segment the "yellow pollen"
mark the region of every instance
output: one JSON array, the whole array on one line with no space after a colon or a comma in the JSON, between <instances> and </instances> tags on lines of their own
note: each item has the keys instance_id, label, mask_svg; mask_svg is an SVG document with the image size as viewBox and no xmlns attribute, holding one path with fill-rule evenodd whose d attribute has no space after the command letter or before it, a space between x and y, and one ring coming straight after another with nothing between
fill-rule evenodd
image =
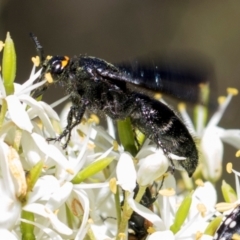
<instances>
[{"instance_id":1,"label":"yellow pollen","mask_svg":"<svg viewBox=\"0 0 240 240\"><path fill-rule=\"evenodd\" d=\"M219 105L223 104L225 102L226 98L225 96L220 96L219 98L218 96L218 101Z\"/></svg>"},{"instance_id":2,"label":"yellow pollen","mask_svg":"<svg viewBox=\"0 0 240 240\"><path fill-rule=\"evenodd\" d=\"M81 216L83 212L84 211L82 206L78 199L75 199L75 198L71 201L71 205L70 207L72 212L74 216Z\"/></svg>"},{"instance_id":3,"label":"yellow pollen","mask_svg":"<svg viewBox=\"0 0 240 240\"><path fill-rule=\"evenodd\" d=\"M77 129L77 132L80 137L84 138L86 136L84 132L79 129Z\"/></svg>"},{"instance_id":4,"label":"yellow pollen","mask_svg":"<svg viewBox=\"0 0 240 240\"><path fill-rule=\"evenodd\" d=\"M93 224L94 223L93 219L89 218L87 222L90 224Z\"/></svg>"},{"instance_id":5,"label":"yellow pollen","mask_svg":"<svg viewBox=\"0 0 240 240\"><path fill-rule=\"evenodd\" d=\"M196 185L199 186L203 187L204 185L204 183L202 179L197 179L195 182Z\"/></svg>"},{"instance_id":6,"label":"yellow pollen","mask_svg":"<svg viewBox=\"0 0 240 240\"><path fill-rule=\"evenodd\" d=\"M74 170L72 169L66 169L66 173L67 171L70 175L74 175Z\"/></svg>"},{"instance_id":7,"label":"yellow pollen","mask_svg":"<svg viewBox=\"0 0 240 240\"><path fill-rule=\"evenodd\" d=\"M113 149L114 151L118 151L119 146L117 141L115 139L113 142Z\"/></svg>"},{"instance_id":8,"label":"yellow pollen","mask_svg":"<svg viewBox=\"0 0 240 240\"><path fill-rule=\"evenodd\" d=\"M240 157L240 150L237 151L235 156L238 157Z\"/></svg>"},{"instance_id":9,"label":"yellow pollen","mask_svg":"<svg viewBox=\"0 0 240 240\"><path fill-rule=\"evenodd\" d=\"M46 73L45 76L46 79L48 83L53 83L53 79L51 74L50 73Z\"/></svg>"},{"instance_id":10,"label":"yellow pollen","mask_svg":"<svg viewBox=\"0 0 240 240\"><path fill-rule=\"evenodd\" d=\"M43 169L48 169L49 166L44 164L43 167Z\"/></svg>"},{"instance_id":11,"label":"yellow pollen","mask_svg":"<svg viewBox=\"0 0 240 240\"><path fill-rule=\"evenodd\" d=\"M40 60L39 56L35 56L37 57L32 57L31 59L34 65L37 67L40 65Z\"/></svg>"},{"instance_id":12,"label":"yellow pollen","mask_svg":"<svg viewBox=\"0 0 240 240\"><path fill-rule=\"evenodd\" d=\"M53 57L49 55L48 55L46 58L46 60L49 60Z\"/></svg>"},{"instance_id":13,"label":"yellow pollen","mask_svg":"<svg viewBox=\"0 0 240 240\"><path fill-rule=\"evenodd\" d=\"M112 193L116 194L117 190L117 186L116 181L117 183L116 178L111 178L113 179L110 179L109 183L109 187L112 192Z\"/></svg>"},{"instance_id":14,"label":"yellow pollen","mask_svg":"<svg viewBox=\"0 0 240 240\"><path fill-rule=\"evenodd\" d=\"M233 166L231 162L229 162L228 164L227 162L226 169L226 170L229 174L232 173L232 166Z\"/></svg>"},{"instance_id":15,"label":"yellow pollen","mask_svg":"<svg viewBox=\"0 0 240 240\"><path fill-rule=\"evenodd\" d=\"M202 235L204 234L198 231L196 233L195 239L197 240L201 239Z\"/></svg>"},{"instance_id":16,"label":"yellow pollen","mask_svg":"<svg viewBox=\"0 0 240 240\"><path fill-rule=\"evenodd\" d=\"M54 212L55 215L57 215L59 211L59 209L56 209Z\"/></svg>"},{"instance_id":17,"label":"yellow pollen","mask_svg":"<svg viewBox=\"0 0 240 240\"><path fill-rule=\"evenodd\" d=\"M88 118L88 123L94 123L99 124L100 121L97 115L93 114L91 114L89 120Z\"/></svg>"},{"instance_id":18,"label":"yellow pollen","mask_svg":"<svg viewBox=\"0 0 240 240\"><path fill-rule=\"evenodd\" d=\"M5 45L3 41L0 41L0 53Z\"/></svg>"},{"instance_id":19,"label":"yellow pollen","mask_svg":"<svg viewBox=\"0 0 240 240\"><path fill-rule=\"evenodd\" d=\"M178 104L178 108L179 112L187 110L186 109L186 104L182 102Z\"/></svg>"},{"instance_id":20,"label":"yellow pollen","mask_svg":"<svg viewBox=\"0 0 240 240\"><path fill-rule=\"evenodd\" d=\"M240 235L236 233L234 233L231 239L234 240L240 240Z\"/></svg>"},{"instance_id":21,"label":"yellow pollen","mask_svg":"<svg viewBox=\"0 0 240 240\"><path fill-rule=\"evenodd\" d=\"M224 212L232 209L236 207L238 204L234 203L230 203L222 202L220 203L219 203L215 205L215 209L220 212Z\"/></svg>"},{"instance_id":22,"label":"yellow pollen","mask_svg":"<svg viewBox=\"0 0 240 240\"><path fill-rule=\"evenodd\" d=\"M168 177L169 173L167 172L163 174L163 175L156 179L156 181L161 181L165 178Z\"/></svg>"},{"instance_id":23,"label":"yellow pollen","mask_svg":"<svg viewBox=\"0 0 240 240\"><path fill-rule=\"evenodd\" d=\"M202 217L205 217L205 214L207 210L204 204L198 204L197 207L198 211L200 212Z\"/></svg>"},{"instance_id":24,"label":"yellow pollen","mask_svg":"<svg viewBox=\"0 0 240 240\"><path fill-rule=\"evenodd\" d=\"M8 163L10 172L16 183L16 190L15 192L17 197L20 199L25 197L27 192L27 184L24 170L18 153L13 147L9 147L8 152Z\"/></svg>"},{"instance_id":25,"label":"yellow pollen","mask_svg":"<svg viewBox=\"0 0 240 240\"><path fill-rule=\"evenodd\" d=\"M160 194L163 196L171 196L175 195L175 190L173 188L169 188L167 189L163 189L159 191L159 195Z\"/></svg>"},{"instance_id":26,"label":"yellow pollen","mask_svg":"<svg viewBox=\"0 0 240 240\"><path fill-rule=\"evenodd\" d=\"M126 237L125 233L119 233L118 236L120 240L125 240L126 238Z\"/></svg>"},{"instance_id":27,"label":"yellow pollen","mask_svg":"<svg viewBox=\"0 0 240 240\"><path fill-rule=\"evenodd\" d=\"M87 145L88 149L89 149L93 150L96 146L96 145L92 143L88 143Z\"/></svg>"},{"instance_id":28,"label":"yellow pollen","mask_svg":"<svg viewBox=\"0 0 240 240\"><path fill-rule=\"evenodd\" d=\"M154 99L159 100L162 98L162 94L158 93L157 92L154 96Z\"/></svg>"},{"instance_id":29,"label":"yellow pollen","mask_svg":"<svg viewBox=\"0 0 240 240\"><path fill-rule=\"evenodd\" d=\"M234 88L227 88L227 93L233 95L234 96L238 95L238 89Z\"/></svg>"},{"instance_id":30,"label":"yellow pollen","mask_svg":"<svg viewBox=\"0 0 240 240\"><path fill-rule=\"evenodd\" d=\"M151 234L157 231L156 230L156 229L152 227L149 227L147 230L148 233Z\"/></svg>"}]
</instances>

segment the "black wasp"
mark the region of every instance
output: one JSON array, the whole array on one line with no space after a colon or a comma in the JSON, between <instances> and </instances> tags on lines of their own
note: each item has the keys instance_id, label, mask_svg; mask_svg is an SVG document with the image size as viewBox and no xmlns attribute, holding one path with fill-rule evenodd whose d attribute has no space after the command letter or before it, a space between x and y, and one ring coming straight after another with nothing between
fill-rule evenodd
<instances>
[{"instance_id":1,"label":"black wasp","mask_svg":"<svg viewBox=\"0 0 240 240\"><path fill-rule=\"evenodd\" d=\"M159 147L161 148L170 161L172 166L184 169L188 172L190 178L198 165L198 152L193 139L187 128L175 113L166 105L152 98L145 93L145 89L149 89L155 91L160 91L184 100L197 101L199 97L198 85L204 81L204 77L190 71L182 71L178 69L173 70L165 68L163 70L155 64L142 64L136 61L131 65L121 64L117 65L113 65L99 58L84 55L76 56L72 58L65 56L54 56L50 59L43 58L43 49L36 37L31 33L41 60L42 72L39 80L44 79L46 74L49 73L54 81L59 83L66 88L66 92L70 95L72 106L68 114L67 125L65 129L59 137L47 140L59 140L66 136L65 148L70 140L72 129L81 122L83 116L86 109L92 112L101 112L116 120L124 119L129 117L132 124L145 134L149 138ZM173 160L178 157L182 157L186 159L177 162ZM48 86L44 86L39 92L41 94ZM142 87L140 90L135 88Z\"/></svg>"},{"instance_id":2,"label":"black wasp","mask_svg":"<svg viewBox=\"0 0 240 240\"><path fill-rule=\"evenodd\" d=\"M217 230L213 238L213 240L227 240L236 239L232 236L235 234L239 237L240 233L240 205L236 206L233 211L226 217L224 219ZM235 238L238 239L237 237Z\"/></svg>"}]
</instances>

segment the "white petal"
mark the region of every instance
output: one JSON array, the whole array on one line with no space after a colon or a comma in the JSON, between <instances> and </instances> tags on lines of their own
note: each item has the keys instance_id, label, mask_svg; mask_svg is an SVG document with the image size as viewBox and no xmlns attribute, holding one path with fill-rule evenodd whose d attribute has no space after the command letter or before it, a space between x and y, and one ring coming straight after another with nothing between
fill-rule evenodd
<instances>
[{"instance_id":1,"label":"white petal","mask_svg":"<svg viewBox=\"0 0 240 240\"><path fill-rule=\"evenodd\" d=\"M85 191L81 190L74 190L78 198L77 198L80 202L84 211L84 215L83 215L81 227L79 229L75 238L76 240L79 239L84 239L85 236L89 227L87 223L89 216L89 210L90 212L89 203L88 197Z\"/></svg>"},{"instance_id":2,"label":"white petal","mask_svg":"<svg viewBox=\"0 0 240 240\"><path fill-rule=\"evenodd\" d=\"M1 158L0 164L2 179L2 184L4 188L1 190L4 190L6 195L8 195L5 197L8 197L12 199L15 199L15 187L13 183L11 174L10 173L8 161L9 147L8 145L1 140L0 143L0 160Z\"/></svg>"},{"instance_id":3,"label":"white petal","mask_svg":"<svg viewBox=\"0 0 240 240\"><path fill-rule=\"evenodd\" d=\"M191 208L189 212L189 219L191 219L196 215L200 216L199 217L198 222L199 222L198 229L200 232L200 220L203 220L203 217L201 216L197 206L199 204L203 204L206 208L206 209L205 215L213 214L214 211L215 213L215 209L214 207L217 202L217 194L215 186L213 186L213 184L209 182L204 182L204 185L202 186L198 186L196 190L194 191L192 201Z\"/></svg>"},{"instance_id":4,"label":"white petal","mask_svg":"<svg viewBox=\"0 0 240 240\"><path fill-rule=\"evenodd\" d=\"M217 126L223 115L232 98L232 96L233 95L229 94L228 95L224 102L220 104L220 105L218 109L213 115L207 125L207 127L210 127Z\"/></svg>"},{"instance_id":5,"label":"white petal","mask_svg":"<svg viewBox=\"0 0 240 240\"><path fill-rule=\"evenodd\" d=\"M195 130L194 125L189 115L186 110L186 109L185 105L184 107L179 107L179 111L184 122L184 123L190 132L195 135L196 134ZM198 118L199 116L200 115L202 114L198 114Z\"/></svg>"},{"instance_id":6,"label":"white petal","mask_svg":"<svg viewBox=\"0 0 240 240\"><path fill-rule=\"evenodd\" d=\"M28 167L30 166L34 166L38 161L45 158L45 154L38 148L41 147L40 141L39 143L36 143L33 139L31 134L27 132L23 132L22 134L22 138L21 140L23 152L24 158L28 165ZM34 134L36 134L35 132Z\"/></svg>"},{"instance_id":7,"label":"white petal","mask_svg":"<svg viewBox=\"0 0 240 240\"><path fill-rule=\"evenodd\" d=\"M49 213L48 217L54 229L58 231L60 233L66 235L70 235L72 234L72 230L66 225L60 221L54 213Z\"/></svg>"},{"instance_id":8,"label":"white petal","mask_svg":"<svg viewBox=\"0 0 240 240\"><path fill-rule=\"evenodd\" d=\"M73 188L73 184L69 182L66 182L64 185L59 188L54 192L46 205L46 207L54 211L54 210L58 209L61 205L65 203L69 196Z\"/></svg>"},{"instance_id":9,"label":"white petal","mask_svg":"<svg viewBox=\"0 0 240 240\"><path fill-rule=\"evenodd\" d=\"M5 89L1 75L0 76L0 93L2 98L5 98L6 97L6 93Z\"/></svg>"},{"instance_id":10,"label":"white petal","mask_svg":"<svg viewBox=\"0 0 240 240\"><path fill-rule=\"evenodd\" d=\"M0 228L0 238L3 239L14 240L18 240L18 238L16 238L16 236L9 231L10 230Z\"/></svg>"},{"instance_id":11,"label":"white petal","mask_svg":"<svg viewBox=\"0 0 240 240\"><path fill-rule=\"evenodd\" d=\"M203 164L204 162L203 174L205 178L213 181L217 181L221 175L222 171L223 150L223 145L217 133L216 132L216 128L206 128L206 129L203 135L201 143L201 150L202 156L200 155L202 158Z\"/></svg>"},{"instance_id":12,"label":"white petal","mask_svg":"<svg viewBox=\"0 0 240 240\"><path fill-rule=\"evenodd\" d=\"M151 185L154 181L156 179L163 175L167 170L169 165L168 159L166 157L162 152L163 151L158 151L157 153L153 154L150 155L145 158L140 160L138 166L139 164L139 168L137 172L137 181L139 185L144 186Z\"/></svg>"},{"instance_id":13,"label":"white petal","mask_svg":"<svg viewBox=\"0 0 240 240\"><path fill-rule=\"evenodd\" d=\"M15 200L9 198L5 195L0 194L0 213L1 211L0 218L0 228L10 229L14 228L15 225L17 221L20 217L21 211L21 204L19 201ZM2 239L1 237L0 239Z\"/></svg>"},{"instance_id":14,"label":"white petal","mask_svg":"<svg viewBox=\"0 0 240 240\"><path fill-rule=\"evenodd\" d=\"M60 120L58 115L49 105L44 102L40 101L39 103L50 118L54 119L58 121Z\"/></svg>"},{"instance_id":15,"label":"white petal","mask_svg":"<svg viewBox=\"0 0 240 240\"><path fill-rule=\"evenodd\" d=\"M21 129L31 132L33 128L33 127L30 120L28 115L23 106L17 97L13 95L10 95L5 98L7 102L9 113L10 116L12 121Z\"/></svg>"},{"instance_id":16,"label":"white petal","mask_svg":"<svg viewBox=\"0 0 240 240\"><path fill-rule=\"evenodd\" d=\"M69 235L72 234L72 230L69 228L64 224L60 221L59 220L55 214L49 209L44 206L44 205L36 203L34 203L32 204L26 205L23 209L26 211L32 212L44 217L47 219L49 219L51 223L54 228L55 229L59 232L63 234Z\"/></svg>"},{"instance_id":17,"label":"white petal","mask_svg":"<svg viewBox=\"0 0 240 240\"><path fill-rule=\"evenodd\" d=\"M137 154L136 157L138 159L146 158L146 157L159 151L159 152L163 152L162 149L156 149L156 146L154 145L145 145L147 146L143 146ZM148 138L144 143L144 145L147 140L148 142Z\"/></svg>"},{"instance_id":18,"label":"white petal","mask_svg":"<svg viewBox=\"0 0 240 240\"><path fill-rule=\"evenodd\" d=\"M88 183L74 184L74 189L78 189L78 190L82 189L86 189L101 188L109 188L109 182L104 182L102 183Z\"/></svg>"},{"instance_id":19,"label":"white petal","mask_svg":"<svg viewBox=\"0 0 240 240\"><path fill-rule=\"evenodd\" d=\"M155 232L149 236L148 235L147 240L157 240L161 239L168 240L175 240L174 234L170 231L169 230L165 231L161 231Z\"/></svg>"},{"instance_id":20,"label":"white petal","mask_svg":"<svg viewBox=\"0 0 240 240\"><path fill-rule=\"evenodd\" d=\"M50 238L49 239L59 240L63 240L61 236L51 229L46 227L46 226L35 222L24 219L21 219L22 222L25 222L33 225L42 230L37 233L35 237L37 238L35 239L42 239L42 234L43 232L47 234Z\"/></svg>"},{"instance_id":21,"label":"white petal","mask_svg":"<svg viewBox=\"0 0 240 240\"><path fill-rule=\"evenodd\" d=\"M198 186L193 195L195 197L206 206L209 207L213 208L217 202L217 194L215 186L210 182L205 182L203 186Z\"/></svg>"},{"instance_id":22,"label":"white petal","mask_svg":"<svg viewBox=\"0 0 240 240\"><path fill-rule=\"evenodd\" d=\"M116 171L118 182L119 185L125 190L131 192L133 191L136 185L136 172L134 166L132 157L128 154L126 153L122 153L119 159L117 166Z\"/></svg>"},{"instance_id":23,"label":"white petal","mask_svg":"<svg viewBox=\"0 0 240 240\"><path fill-rule=\"evenodd\" d=\"M32 86L32 84L40 75L42 70L40 69L39 71L34 74L31 74L30 78L17 88L15 90L14 95L19 95L23 94L23 90L25 93L25 90L27 90L26 93L28 93L32 90L28 90L26 89L30 86ZM43 83L42 83L43 85L46 81Z\"/></svg>"},{"instance_id":24,"label":"white petal","mask_svg":"<svg viewBox=\"0 0 240 240\"><path fill-rule=\"evenodd\" d=\"M16 222L19 218L21 213L21 204L16 197L17 190L13 182L13 178L10 172L8 158L9 150L10 152L9 148L4 142L0 141L0 160L1 158L0 165L1 170L0 187L0 213L1 211L0 218L0 228L12 229L16 223Z\"/></svg>"},{"instance_id":25,"label":"white petal","mask_svg":"<svg viewBox=\"0 0 240 240\"><path fill-rule=\"evenodd\" d=\"M213 237L209 235L204 234L204 235L201 236L200 240L213 240Z\"/></svg>"},{"instance_id":26,"label":"white petal","mask_svg":"<svg viewBox=\"0 0 240 240\"><path fill-rule=\"evenodd\" d=\"M31 118L31 119L37 116L40 118L44 126L51 135L55 135L55 132L53 128L50 120L49 117L45 111L45 110L40 102L37 101L31 97L27 95L22 95L18 98L23 102L32 107L28 110L29 118Z\"/></svg>"},{"instance_id":27,"label":"white petal","mask_svg":"<svg viewBox=\"0 0 240 240\"><path fill-rule=\"evenodd\" d=\"M59 149L53 145L47 143L45 139L41 136L35 133L31 133L33 134L31 135L33 139L38 146L41 151L51 158L59 165L65 168L69 168L70 165L68 161L65 156L61 153Z\"/></svg>"},{"instance_id":28,"label":"white petal","mask_svg":"<svg viewBox=\"0 0 240 240\"><path fill-rule=\"evenodd\" d=\"M108 221L112 220L114 221L113 219L106 219L104 222L104 227L102 224L102 220L100 223L96 222L93 223L95 224L91 224L91 229L93 232L94 236L97 236L97 239L111 240L113 238L110 238L110 237L106 235L107 230L111 231L113 227L114 228L115 228L117 224L116 225L116 221L113 223L115 224L109 224L105 222L110 222ZM115 234L116 236L117 232L117 230Z\"/></svg>"},{"instance_id":29,"label":"white petal","mask_svg":"<svg viewBox=\"0 0 240 240\"><path fill-rule=\"evenodd\" d=\"M48 214L46 211L46 209L44 205L43 204L35 203L31 203L33 204L28 204L22 208L26 211L27 211L35 213L46 218L47 218Z\"/></svg>"},{"instance_id":30,"label":"white petal","mask_svg":"<svg viewBox=\"0 0 240 240\"><path fill-rule=\"evenodd\" d=\"M54 191L59 188L59 183L57 179L53 176L49 175L45 175L47 176L43 176L38 179L32 191L30 193L29 191L28 199L28 204L36 202L37 200L48 201Z\"/></svg>"},{"instance_id":31,"label":"white petal","mask_svg":"<svg viewBox=\"0 0 240 240\"><path fill-rule=\"evenodd\" d=\"M221 137L221 140L233 146L238 149L240 148L240 129L228 129L228 130L221 128L217 127L217 134L218 132L220 139Z\"/></svg>"}]
</instances>

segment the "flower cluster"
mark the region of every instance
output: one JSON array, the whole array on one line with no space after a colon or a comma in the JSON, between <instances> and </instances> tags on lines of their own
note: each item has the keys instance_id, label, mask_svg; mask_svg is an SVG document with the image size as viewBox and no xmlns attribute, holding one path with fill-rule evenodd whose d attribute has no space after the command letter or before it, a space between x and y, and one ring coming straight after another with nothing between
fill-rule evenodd
<instances>
[{"instance_id":1,"label":"flower cluster","mask_svg":"<svg viewBox=\"0 0 240 240\"><path fill-rule=\"evenodd\" d=\"M133 237L140 236L150 240L159 239L212 239L213 227L208 225L214 216L221 214L214 208L217 201L217 193L212 183L196 180L196 189L184 194L178 194L179 187L173 175L168 171L169 162L161 149L158 148L147 139L134 156L124 150L124 146L116 142L114 125L111 119L107 119L107 131L98 125L99 119L96 115L85 116L81 124L73 129L70 143L64 151L60 142L46 142L46 137L54 137L56 133L60 133L66 124L66 118L70 105L66 104L60 116L53 110L53 106L57 105L59 101L51 105L31 97L31 92L46 82L36 82L42 71L36 71L34 66L28 80L21 84L14 83L16 68L16 60L13 42L8 33L5 43L2 67L2 77L0 81L0 102L1 106L0 119L0 194L1 198L0 233L1 239L89 239L93 240L116 239L127 239L129 233ZM223 140L239 148L240 144L240 130L224 130L217 125L234 92L230 91L226 100L220 104L219 108L205 128L198 127L198 132L192 127L191 131L201 140L202 158L202 163L205 167L202 173L205 179L215 182L220 178L223 154ZM186 122L191 127L190 119L182 107L181 112ZM197 115L201 116L201 106ZM150 188L151 196L146 195Z\"/></svg>"}]
</instances>

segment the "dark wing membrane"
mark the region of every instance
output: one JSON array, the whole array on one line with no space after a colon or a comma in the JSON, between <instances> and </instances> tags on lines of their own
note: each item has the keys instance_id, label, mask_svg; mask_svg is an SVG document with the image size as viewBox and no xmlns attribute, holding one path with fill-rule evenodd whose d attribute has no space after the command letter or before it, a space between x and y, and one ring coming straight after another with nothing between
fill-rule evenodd
<instances>
[{"instance_id":1,"label":"dark wing membrane","mask_svg":"<svg viewBox=\"0 0 240 240\"><path fill-rule=\"evenodd\" d=\"M196 61L189 62L175 61L168 61L152 60L148 61L136 60L130 63L126 63L116 64L120 71L120 76L117 77L121 80L158 92L164 93L171 96L181 100L190 102L195 103L202 103L200 94L200 90L199 85L209 83L213 75L213 71L211 66L207 64L200 64Z\"/></svg>"}]
</instances>

